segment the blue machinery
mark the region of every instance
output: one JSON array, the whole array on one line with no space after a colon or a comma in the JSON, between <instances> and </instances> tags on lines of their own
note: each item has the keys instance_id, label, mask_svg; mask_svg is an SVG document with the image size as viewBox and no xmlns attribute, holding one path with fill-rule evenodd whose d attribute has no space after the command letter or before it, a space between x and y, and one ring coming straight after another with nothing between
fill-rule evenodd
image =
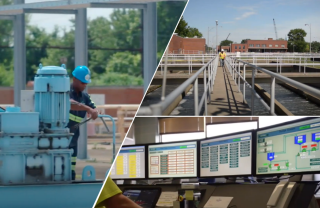
<instances>
[{"instance_id":1,"label":"blue machinery","mask_svg":"<svg viewBox=\"0 0 320 208\"><path fill-rule=\"evenodd\" d=\"M5 110L1 108L0 117L0 207L6 208L23 207L42 207L85 208L92 207L95 200L102 186L102 181L95 181L95 169L91 166L87 166L83 169L82 182L72 182L71 177L71 157L73 150L68 149L73 134L66 127L69 121L70 100L69 102L70 80L64 65L60 67L50 66L44 67L40 64L34 83L34 106L35 112L21 112L19 107L9 107ZM99 115L107 130L108 128L102 117L107 117L111 119L113 124L113 159L115 159L115 123L112 117L108 115ZM90 172L90 177L85 173Z\"/></svg>"}]
</instances>

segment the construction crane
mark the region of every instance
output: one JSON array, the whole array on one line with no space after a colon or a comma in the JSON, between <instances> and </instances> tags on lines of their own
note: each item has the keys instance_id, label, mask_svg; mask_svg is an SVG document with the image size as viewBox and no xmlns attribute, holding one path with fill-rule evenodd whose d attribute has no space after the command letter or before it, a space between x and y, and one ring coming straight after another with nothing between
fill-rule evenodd
<instances>
[{"instance_id":1,"label":"construction crane","mask_svg":"<svg viewBox=\"0 0 320 208\"><path fill-rule=\"evenodd\" d=\"M227 40L230 35L230 32L226 39Z\"/></svg>"},{"instance_id":2,"label":"construction crane","mask_svg":"<svg viewBox=\"0 0 320 208\"><path fill-rule=\"evenodd\" d=\"M276 41L278 38L277 33L275 20L273 18L275 32L276 37Z\"/></svg>"}]
</instances>

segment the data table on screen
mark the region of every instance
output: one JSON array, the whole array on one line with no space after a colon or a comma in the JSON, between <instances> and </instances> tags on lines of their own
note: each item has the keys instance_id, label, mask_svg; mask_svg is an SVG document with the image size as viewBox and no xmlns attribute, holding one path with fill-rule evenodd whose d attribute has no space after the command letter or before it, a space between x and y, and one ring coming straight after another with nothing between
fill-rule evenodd
<instances>
[{"instance_id":1,"label":"data table on screen","mask_svg":"<svg viewBox=\"0 0 320 208\"><path fill-rule=\"evenodd\" d=\"M186 142L182 144L178 143L172 144L167 144L149 145L149 153L148 155L149 159L149 178L156 178L179 177L197 177L197 142Z\"/></svg>"},{"instance_id":2,"label":"data table on screen","mask_svg":"<svg viewBox=\"0 0 320 208\"><path fill-rule=\"evenodd\" d=\"M252 171L252 150L251 146L252 140L252 133L246 133L237 135L216 137L212 139L207 139L200 142L200 177L215 177L237 175L250 175Z\"/></svg>"},{"instance_id":3,"label":"data table on screen","mask_svg":"<svg viewBox=\"0 0 320 208\"><path fill-rule=\"evenodd\" d=\"M145 147L143 146L136 146L132 147L122 147L116 160L111 172L111 178L116 179L126 179L145 178Z\"/></svg>"}]
</instances>

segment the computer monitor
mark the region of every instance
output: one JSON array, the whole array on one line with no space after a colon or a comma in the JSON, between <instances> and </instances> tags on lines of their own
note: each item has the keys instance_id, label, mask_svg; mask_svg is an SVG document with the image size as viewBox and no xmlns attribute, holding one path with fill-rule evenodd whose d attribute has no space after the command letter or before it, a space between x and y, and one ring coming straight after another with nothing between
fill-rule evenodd
<instances>
[{"instance_id":1,"label":"computer monitor","mask_svg":"<svg viewBox=\"0 0 320 208\"><path fill-rule=\"evenodd\" d=\"M114 164L110 175L112 179L145 179L146 172L145 169L145 160L146 154L145 156L146 149L144 145L138 145L136 146L122 146L120 150L117 158Z\"/></svg>"},{"instance_id":2,"label":"computer monitor","mask_svg":"<svg viewBox=\"0 0 320 208\"><path fill-rule=\"evenodd\" d=\"M191 142L167 143L156 144L152 145L148 145L148 178L190 178L197 177L197 144L196 140Z\"/></svg>"},{"instance_id":3,"label":"computer monitor","mask_svg":"<svg viewBox=\"0 0 320 208\"><path fill-rule=\"evenodd\" d=\"M247 176L252 174L252 139L253 135L252 131L247 131L245 132L236 133L215 137L206 139L200 141L200 177L214 177L237 176Z\"/></svg>"},{"instance_id":4,"label":"computer monitor","mask_svg":"<svg viewBox=\"0 0 320 208\"><path fill-rule=\"evenodd\" d=\"M264 128L257 131L255 172L256 176L267 175L277 175L290 174L294 175L305 174L310 174L314 172L320 172L320 152L319 148L320 136L320 118L302 119Z\"/></svg>"}]
</instances>

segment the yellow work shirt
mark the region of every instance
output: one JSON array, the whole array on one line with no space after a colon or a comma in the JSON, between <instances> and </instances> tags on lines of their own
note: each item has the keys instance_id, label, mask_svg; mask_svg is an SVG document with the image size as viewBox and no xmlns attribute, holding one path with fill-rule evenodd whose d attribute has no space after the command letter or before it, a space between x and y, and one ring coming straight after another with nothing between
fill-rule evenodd
<instances>
[{"instance_id":1,"label":"yellow work shirt","mask_svg":"<svg viewBox=\"0 0 320 208\"><path fill-rule=\"evenodd\" d=\"M225 59L226 55L225 51L222 55L221 51L219 54L220 59Z\"/></svg>"},{"instance_id":2,"label":"yellow work shirt","mask_svg":"<svg viewBox=\"0 0 320 208\"><path fill-rule=\"evenodd\" d=\"M103 208L104 206L99 205L99 204L107 199L112 197L118 194L121 194L122 192L118 187L113 181L110 177L108 177L106 182L101 192L96 204L95 208ZM105 208L107 208L106 206Z\"/></svg>"}]
</instances>

